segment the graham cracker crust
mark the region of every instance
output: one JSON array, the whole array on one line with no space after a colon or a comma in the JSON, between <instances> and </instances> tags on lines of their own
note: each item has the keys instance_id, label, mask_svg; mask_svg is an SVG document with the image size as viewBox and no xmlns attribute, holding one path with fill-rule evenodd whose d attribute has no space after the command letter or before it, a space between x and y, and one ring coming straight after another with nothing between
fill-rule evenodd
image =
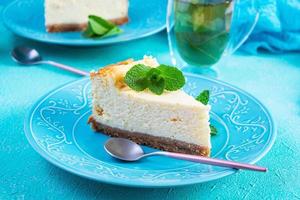
<instances>
[{"instance_id":1,"label":"graham cracker crust","mask_svg":"<svg viewBox=\"0 0 300 200\"><path fill-rule=\"evenodd\" d=\"M210 149L209 147L201 146L184 142L169 138L152 136L147 134L127 131L105 125L98 122L91 116L88 122L96 132L101 132L107 135L114 137L119 137L129 139L139 144L149 146L158 149L166 151L181 153L197 155L209 157L210 153Z\"/></svg>"},{"instance_id":2,"label":"graham cracker crust","mask_svg":"<svg viewBox=\"0 0 300 200\"><path fill-rule=\"evenodd\" d=\"M51 24L46 26L47 30L47 32L65 32L80 31L84 30L87 26L87 23L77 24L73 23L75 24ZM121 25L128 22L128 16L120 18L109 20L109 21L117 25Z\"/></svg>"}]
</instances>

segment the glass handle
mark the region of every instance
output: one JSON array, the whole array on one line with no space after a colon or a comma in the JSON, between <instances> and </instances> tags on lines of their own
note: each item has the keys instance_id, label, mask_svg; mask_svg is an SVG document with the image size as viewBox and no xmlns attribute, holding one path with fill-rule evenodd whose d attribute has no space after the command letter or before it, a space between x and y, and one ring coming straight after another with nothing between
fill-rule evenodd
<instances>
[{"instance_id":1,"label":"glass handle","mask_svg":"<svg viewBox=\"0 0 300 200\"><path fill-rule=\"evenodd\" d=\"M174 2L173 0L168 0L167 10L166 21L166 25L168 41L169 51L172 65L177 65L176 58L175 60L175 55L173 47L173 42L175 42L176 41L172 41L172 37L171 36L172 32L172 27L174 24L174 14L173 10Z\"/></svg>"},{"instance_id":2,"label":"glass handle","mask_svg":"<svg viewBox=\"0 0 300 200\"><path fill-rule=\"evenodd\" d=\"M259 19L260 14L257 9L255 0L235 0L232 8L232 17L230 31L230 39L229 39L227 47L224 53L227 54L231 54L241 47L242 44L248 39L250 35L253 31Z\"/></svg>"}]
</instances>

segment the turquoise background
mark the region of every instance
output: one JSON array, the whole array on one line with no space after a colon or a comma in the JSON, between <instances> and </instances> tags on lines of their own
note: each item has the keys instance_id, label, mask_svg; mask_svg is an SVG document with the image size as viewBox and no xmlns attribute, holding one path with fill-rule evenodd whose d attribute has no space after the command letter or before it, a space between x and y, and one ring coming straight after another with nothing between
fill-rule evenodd
<instances>
[{"instance_id":1,"label":"turquoise background","mask_svg":"<svg viewBox=\"0 0 300 200\"><path fill-rule=\"evenodd\" d=\"M145 54L150 54L159 58L160 62L168 62L168 53L166 36L163 32L150 37L132 42L111 46L87 48L52 46L27 40L16 36L6 30L0 21L0 145L0 199L158 199L259 199L300 199L300 61L300 56L299 52L284 54L270 54L262 53L252 56L239 53L222 62L216 67L219 72L219 79L235 85L251 93L267 106L272 114L277 125L278 131L277 139L272 149L258 164L269 168L268 173L258 173L246 171L242 171L231 176L207 183L175 188L155 189L141 189L121 187L103 184L78 177L51 165L35 152L26 140L23 129L23 123L25 114L39 97L60 85L77 79L76 76L45 66L25 68L17 65L10 59L9 52L15 45L28 45L38 48L45 57L86 70L96 69L101 66L131 57L140 58ZM2 8L0 4L0 13Z\"/></svg>"}]
</instances>

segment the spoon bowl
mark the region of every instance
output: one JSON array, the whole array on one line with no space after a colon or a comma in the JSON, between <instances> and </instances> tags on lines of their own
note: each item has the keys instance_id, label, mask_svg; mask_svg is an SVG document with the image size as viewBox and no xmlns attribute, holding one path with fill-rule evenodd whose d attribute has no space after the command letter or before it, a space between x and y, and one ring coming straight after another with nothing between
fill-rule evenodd
<instances>
[{"instance_id":1,"label":"spoon bowl","mask_svg":"<svg viewBox=\"0 0 300 200\"><path fill-rule=\"evenodd\" d=\"M33 65L38 63L42 61L42 58L38 51L35 49L27 47L17 47L12 50L11 55L14 61L15 61L20 64L25 65Z\"/></svg>"},{"instance_id":2,"label":"spoon bowl","mask_svg":"<svg viewBox=\"0 0 300 200\"><path fill-rule=\"evenodd\" d=\"M128 161L136 161L141 158L144 154L143 150L142 149L139 145L135 143L130 140L125 139L121 138L111 138L106 142L104 147L105 149L111 156L121 160Z\"/></svg>"},{"instance_id":3,"label":"spoon bowl","mask_svg":"<svg viewBox=\"0 0 300 200\"><path fill-rule=\"evenodd\" d=\"M44 61L42 58L42 57L36 49L28 47L24 47L20 46L19 47L15 47L11 52L11 56L14 61L22 65L30 65L47 64L63 70L71 72L78 75L84 76L88 76L90 74L89 73L75 68L70 66L69 66L59 63L52 61Z\"/></svg>"}]
</instances>

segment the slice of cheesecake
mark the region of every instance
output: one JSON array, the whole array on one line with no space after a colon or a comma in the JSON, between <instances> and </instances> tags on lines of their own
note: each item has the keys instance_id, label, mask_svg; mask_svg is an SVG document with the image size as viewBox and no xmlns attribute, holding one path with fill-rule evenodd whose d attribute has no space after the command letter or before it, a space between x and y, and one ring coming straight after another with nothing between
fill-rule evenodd
<instances>
[{"instance_id":1,"label":"slice of cheesecake","mask_svg":"<svg viewBox=\"0 0 300 200\"><path fill-rule=\"evenodd\" d=\"M211 147L210 138L209 115L210 106L201 103L181 90L173 91L164 91L162 95L157 95L146 89L140 92L135 91L128 87L124 81L124 77L127 71L133 66L137 64L143 64L151 67L155 67L159 65L156 60L151 57L144 57L144 59L137 61L129 60L104 67L97 72L91 72L91 76L93 111L89 120L94 130L115 137L127 138L141 144L168 151L199 155L209 156Z\"/></svg>"},{"instance_id":2,"label":"slice of cheesecake","mask_svg":"<svg viewBox=\"0 0 300 200\"><path fill-rule=\"evenodd\" d=\"M116 24L120 25L128 22L128 0L45 0L45 24L48 32L78 31L82 30L87 26L88 16L93 15L99 16Z\"/></svg>"}]
</instances>

